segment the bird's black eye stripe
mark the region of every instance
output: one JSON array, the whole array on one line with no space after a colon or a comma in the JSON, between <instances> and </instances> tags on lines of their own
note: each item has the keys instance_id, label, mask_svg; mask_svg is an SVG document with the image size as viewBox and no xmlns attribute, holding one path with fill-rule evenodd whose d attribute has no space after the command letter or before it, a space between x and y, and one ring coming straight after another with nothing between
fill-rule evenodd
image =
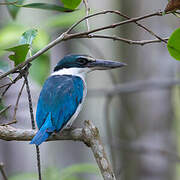
<instances>
[{"instance_id":1,"label":"bird's black eye stripe","mask_svg":"<svg viewBox=\"0 0 180 180\"><path fill-rule=\"evenodd\" d=\"M78 58L78 63L82 64L83 65L87 64L88 62L88 60L84 58Z\"/></svg>"}]
</instances>

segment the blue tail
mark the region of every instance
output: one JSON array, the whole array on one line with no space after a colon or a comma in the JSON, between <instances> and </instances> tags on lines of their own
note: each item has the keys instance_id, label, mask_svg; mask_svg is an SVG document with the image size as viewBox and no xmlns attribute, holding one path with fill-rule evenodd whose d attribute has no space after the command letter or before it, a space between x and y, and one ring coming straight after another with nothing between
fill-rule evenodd
<instances>
[{"instance_id":1,"label":"blue tail","mask_svg":"<svg viewBox=\"0 0 180 180\"><path fill-rule=\"evenodd\" d=\"M52 124L51 119L51 113L50 113L47 118L45 122L37 133L33 138L31 142L29 143L32 144L39 145L48 139L48 138L52 133L55 129Z\"/></svg>"},{"instance_id":2,"label":"blue tail","mask_svg":"<svg viewBox=\"0 0 180 180\"><path fill-rule=\"evenodd\" d=\"M47 132L47 130L45 129L40 129L34 137L30 143L31 144L39 145L48 139L48 138L51 134L53 132Z\"/></svg>"}]
</instances>

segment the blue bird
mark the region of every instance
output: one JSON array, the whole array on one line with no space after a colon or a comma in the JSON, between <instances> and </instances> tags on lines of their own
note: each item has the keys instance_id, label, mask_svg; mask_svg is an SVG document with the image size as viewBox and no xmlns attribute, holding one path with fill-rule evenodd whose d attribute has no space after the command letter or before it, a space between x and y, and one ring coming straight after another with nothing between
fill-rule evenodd
<instances>
[{"instance_id":1,"label":"blue bird","mask_svg":"<svg viewBox=\"0 0 180 180\"><path fill-rule=\"evenodd\" d=\"M49 136L54 132L59 132L62 128L66 128L70 127L72 123L76 118L80 111L86 95L87 93L87 88L85 80L86 73L96 70L105 70L122 67L126 65L125 63L117 62L106 60L97 60L90 56L86 55L67 55L62 59L58 62L54 69L54 71L51 75L45 82L41 91L38 102L36 116L36 120L39 130L30 143L30 144L34 144L39 145L48 139Z\"/></svg>"}]
</instances>

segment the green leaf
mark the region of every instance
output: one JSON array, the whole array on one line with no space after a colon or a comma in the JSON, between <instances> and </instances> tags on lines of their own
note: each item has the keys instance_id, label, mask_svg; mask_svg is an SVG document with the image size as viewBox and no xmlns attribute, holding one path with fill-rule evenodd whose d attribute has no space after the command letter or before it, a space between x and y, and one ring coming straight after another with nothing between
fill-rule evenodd
<instances>
[{"instance_id":1,"label":"green leaf","mask_svg":"<svg viewBox=\"0 0 180 180\"><path fill-rule=\"evenodd\" d=\"M35 29L31 29L23 33L19 42L19 44L30 44L31 45L33 41L37 34L37 30Z\"/></svg>"},{"instance_id":2,"label":"green leaf","mask_svg":"<svg viewBox=\"0 0 180 180\"><path fill-rule=\"evenodd\" d=\"M44 54L40 56L36 59L37 60L32 62L32 66L30 68L30 77L36 82L40 85L42 86L45 80L48 76L50 72L50 61L49 56L48 54Z\"/></svg>"},{"instance_id":3,"label":"green leaf","mask_svg":"<svg viewBox=\"0 0 180 180\"><path fill-rule=\"evenodd\" d=\"M21 8L14 5L7 5L8 9L9 12L13 19L15 19L20 9ZM24 0L20 0L15 4L22 5L24 1ZM4 0L7 2L5 3L15 2L15 0Z\"/></svg>"},{"instance_id":4,"label":"green leaf","mask_svg":"<svg viewBox=\"0 0 180 180\"><path fill-rule=\"evenodd\" d=\"M82 0L61 0L61 1L64 5L64 7L71 9L76 9L80 4Z\"/></svg>"},{"instance_id":5,"label":"green leaf","mask_svg":"<svg viewBox=\"0 0 180 180\"><path fill-rule=\"evenodd\" d=\"M168 41L167 47L169 52L171 56L177 60L179 60L180 62L180 28L179 28L175 30L170 37Z\"/></svg>"},{"instance_id":6,"label":"green leaf","mask_svg":"<svg viewBox=\"0 0 180 180\"><path fill-rule=\"evenodd\" d=\"M73 10L71 9L59 6L54 4L40 3L29 3L31 4L26 4L19 7L32 8L40 9L47 10L51 10L63 12L70 12Z\"/></svg>"},{"instance_id":7,"label":"green leaf","mask_svg":"<svg viewBox=\"0 0 180 180\"><path fill-rule=\"evenodd\" d=\"M15 53L13 55L12 53L9 57L9 60L10 58L13 62L14 60L15 66L23 62L25 59L30 48L30 45L28 44L22 44L24 45L20 45L10 48L6 49L6 51L11 51Z\"/></svg>"}]
</instances>

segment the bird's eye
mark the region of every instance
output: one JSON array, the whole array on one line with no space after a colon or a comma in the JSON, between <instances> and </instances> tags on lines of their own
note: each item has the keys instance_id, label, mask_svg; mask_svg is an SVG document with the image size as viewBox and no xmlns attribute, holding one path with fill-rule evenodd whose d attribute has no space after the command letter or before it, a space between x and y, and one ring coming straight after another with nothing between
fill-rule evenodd
<instances>
[{"instance_id":1,"label":"bird's eye","mask_svg":"<svg viewBox=\"0 0 180 180\"><path fill-rule=\"evenodd\" d=\"M84 65L88 63L88 61L87 60L83 58L79 58L78 61L80 64Z\"/></svg>"}]
</instances>

